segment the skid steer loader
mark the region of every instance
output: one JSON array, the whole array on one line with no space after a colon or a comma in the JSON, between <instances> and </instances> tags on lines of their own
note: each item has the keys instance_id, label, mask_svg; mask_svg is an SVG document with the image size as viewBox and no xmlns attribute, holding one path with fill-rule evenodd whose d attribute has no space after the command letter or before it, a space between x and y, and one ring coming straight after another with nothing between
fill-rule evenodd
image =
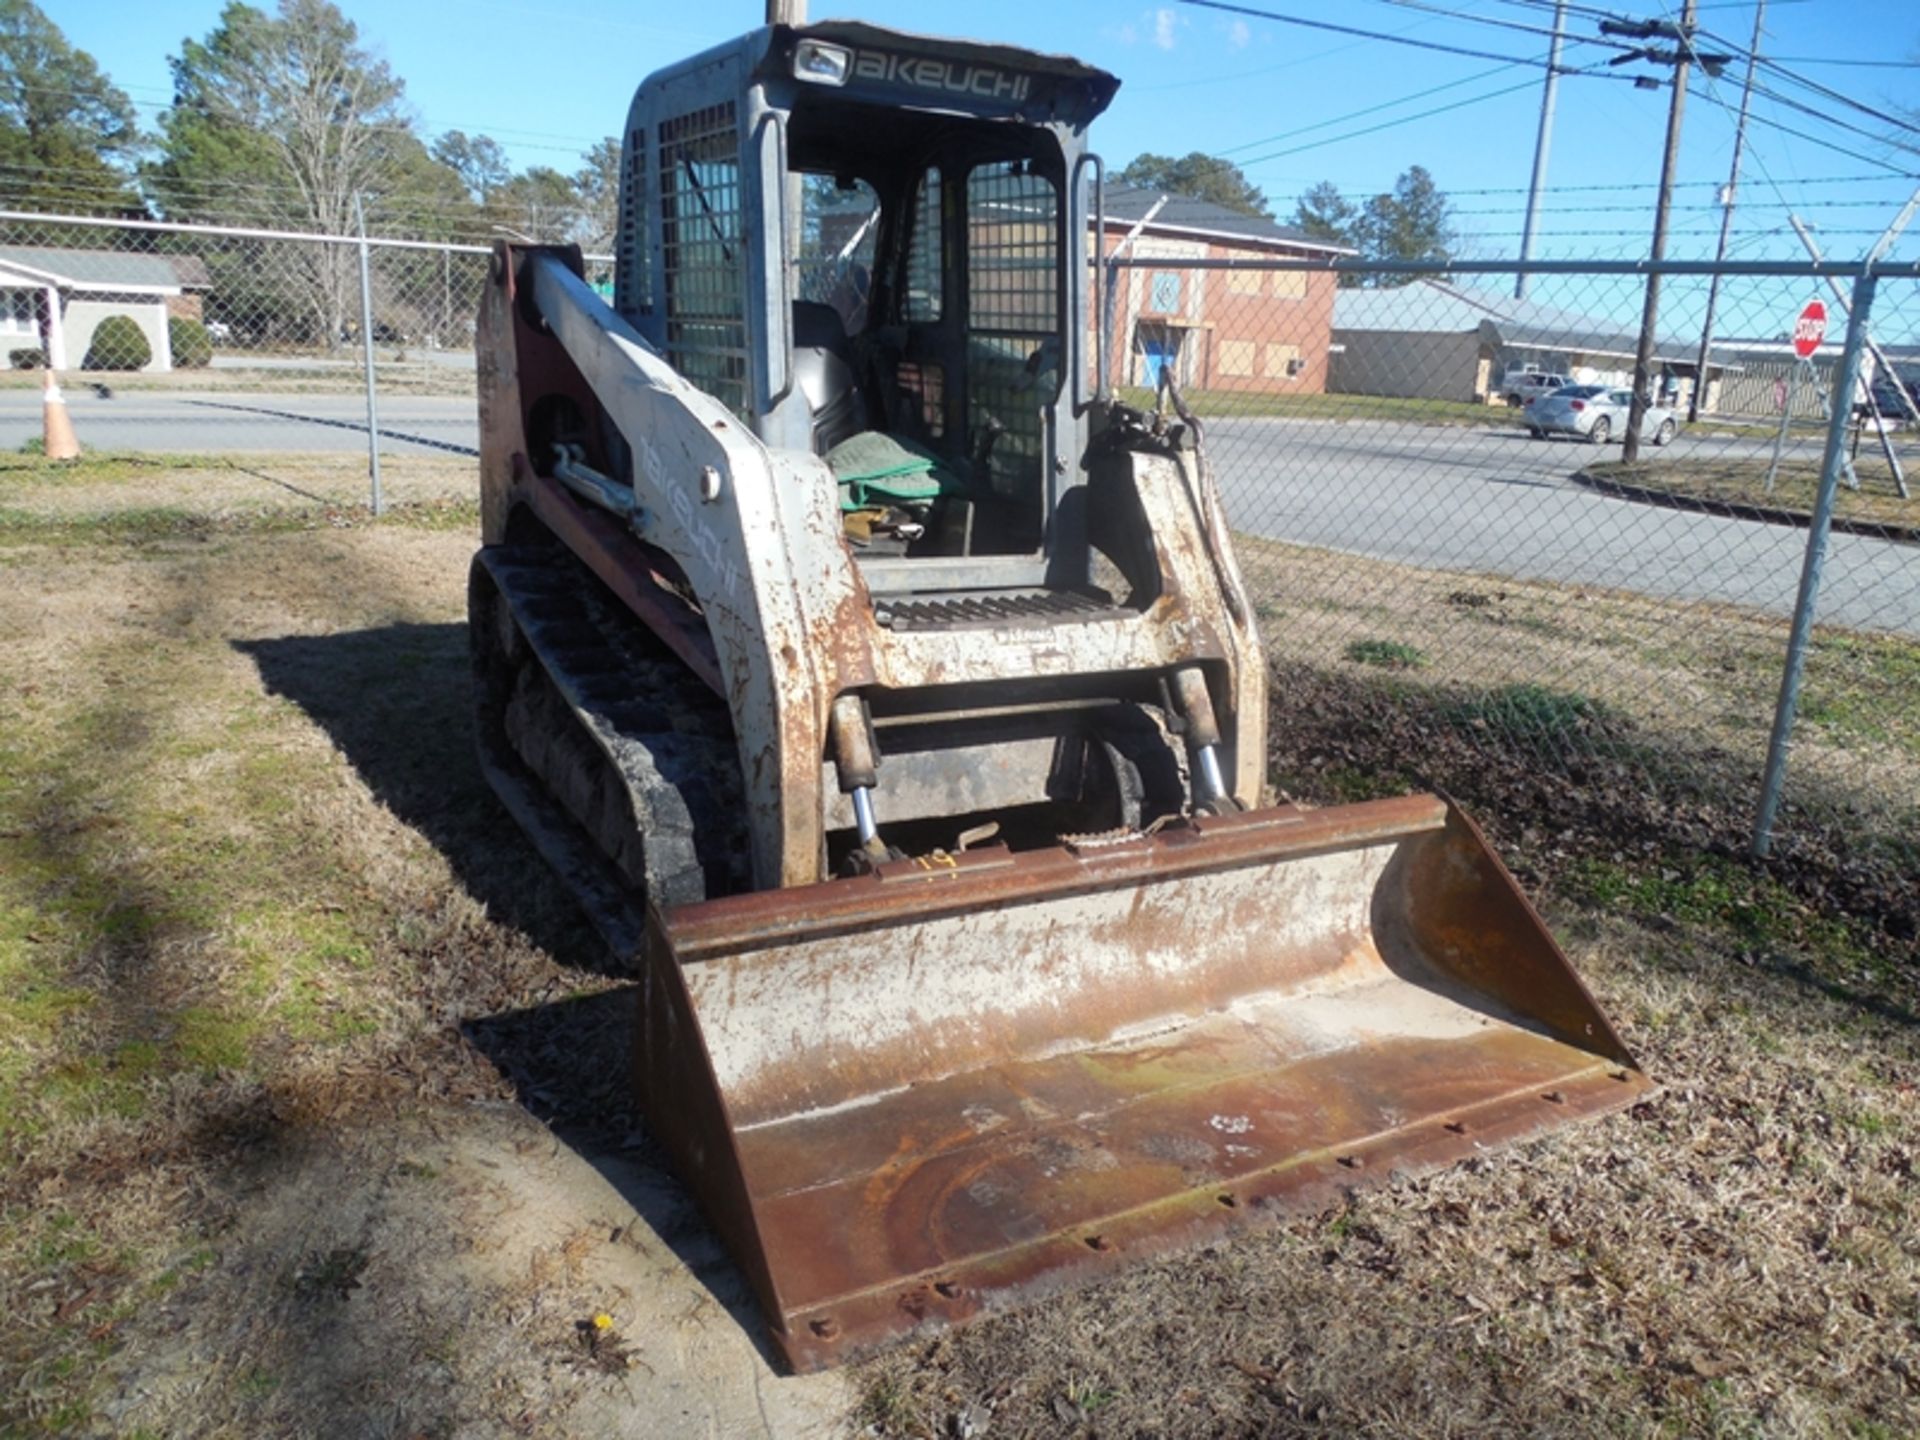
<instances>
[{"instance_id":1,"label":"skid steer loader","mask_svg":"<svg viewBox=\"0 0 1920 1440\"><path fill-rule=\"evenodd\" d=\"M479 332L484 542L470 573L470 614L482 762L500 796L639 978L634 1072L647 1122L759 1295L780 1352L803 1371L1251 1224L1282 1207L1324 1205L1363 1180L1430 1167L1634 1100L1648 1081L1471 822L1444 800L1422 795L1321 810L1263 804L1267 671L1196 421L1116 404L1102 383L1103 307L1091 302L1101 170L1085 139L1118 81L1071 59L830 22L763 29L655 74L638 89L625 130L613 303L586 282L577 250L502 243L493 254Z\"/></svg>"}]
</instances>

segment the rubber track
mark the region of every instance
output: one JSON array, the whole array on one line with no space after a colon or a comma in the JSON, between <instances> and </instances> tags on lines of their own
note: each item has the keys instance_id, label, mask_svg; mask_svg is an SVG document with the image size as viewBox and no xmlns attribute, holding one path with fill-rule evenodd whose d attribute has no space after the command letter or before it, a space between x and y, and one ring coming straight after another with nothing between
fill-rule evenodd
<instances>
[{"instance_id":1,"label":"rubber track","mask_svg":"<svg viewBox=\"0 0 1920 1440\"><path fill-rule=\"evenodd\" d=\"M737 756L728 709L580 564L559 547L503 544L476 555L470 601L483 764L494 787L619 955L636 953L647 900L668 907L746 888L748 847Z\"/></svg>"}]
</instances>

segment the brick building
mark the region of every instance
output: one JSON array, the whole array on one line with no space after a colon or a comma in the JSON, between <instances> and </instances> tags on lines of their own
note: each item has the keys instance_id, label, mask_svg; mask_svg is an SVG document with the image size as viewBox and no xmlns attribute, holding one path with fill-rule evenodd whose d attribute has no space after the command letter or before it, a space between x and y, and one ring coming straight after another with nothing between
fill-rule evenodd
<instances>
[{"instance_id":1,"label":"brick building","mask_svg":"<svg viewBox=\"0 0 1920 1440\"><path fill-rule=\"evenodd\" d=\"M1151 387L1168 364L1181 385L1195 390L1316 394L1326 390L1336 282L1333 272L1197 270L1171 263L1164 269L1139 264L1117 270L1112 362L1117 383ZM1245 215L1210 202L1111 183L1106 187L1103 254L1115 254L1138 225L1139 232L1125 252L1133 260L1322 260L1355 253L1267 219Z\"/></svg>"}]
</instances>

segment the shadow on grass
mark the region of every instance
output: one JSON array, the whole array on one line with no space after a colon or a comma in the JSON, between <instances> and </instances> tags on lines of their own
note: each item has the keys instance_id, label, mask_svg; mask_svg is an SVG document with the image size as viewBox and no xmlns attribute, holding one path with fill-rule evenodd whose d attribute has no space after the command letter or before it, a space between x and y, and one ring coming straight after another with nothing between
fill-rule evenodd
<instances>
[{"instance_id":1,"label":"shadow on grass","mask_svg":"<svg viewBox=\"0 0 1920 1440\"><path fill-rule=\"evenodd\" d=\"M488 788L476 760L466 626L460 624L400 623L363 631L234 641L235 647L252 659L268 692L292 701L323 729L383 805L440 850L465 888L495 920L519 931L562 964L607 973L613 968L605 947Z\"/></svg>"},{"instance_id":2,"label":"shadow on grass","mask_svg":"<svg viewBox=\"0 0 1920 1440\"><path fill-rule=\"evenodd\" d=\"M475 757L466 628L457 624L397 624L358 632L234 642L254 661L268 690L298 704L332 739L382 804L439 848L463 883L497 920L520 930L562 964L608 974L614 965L604 946L486 785ZM518 1102L612 1184L650 1229L675 1253L777 1369L756 1299L660 1153L641 1131L629 1075L635 991L627 986L465 1021L460 1031L512 1087Z\"/></svg>"}]
</instances>

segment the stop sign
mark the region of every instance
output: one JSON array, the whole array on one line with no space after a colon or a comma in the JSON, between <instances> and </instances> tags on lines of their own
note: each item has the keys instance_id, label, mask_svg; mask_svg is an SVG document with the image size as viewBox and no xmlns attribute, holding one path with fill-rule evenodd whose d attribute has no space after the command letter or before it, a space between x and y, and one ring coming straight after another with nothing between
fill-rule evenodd
<instances>
[{"instance_id":1,"label":"stop sign","mask_svg":"<svg viewBox=\"0 0 1920 1440\"><path fill-rule=\"evenodd\" d=\"M1793 334L1793 344L1796 355L1803 360L1812 357L1824 339L1827 321L1827 313L1823 303L1817 299L1808 302L1797 318Z\"/></svg>"}]
</instances>

